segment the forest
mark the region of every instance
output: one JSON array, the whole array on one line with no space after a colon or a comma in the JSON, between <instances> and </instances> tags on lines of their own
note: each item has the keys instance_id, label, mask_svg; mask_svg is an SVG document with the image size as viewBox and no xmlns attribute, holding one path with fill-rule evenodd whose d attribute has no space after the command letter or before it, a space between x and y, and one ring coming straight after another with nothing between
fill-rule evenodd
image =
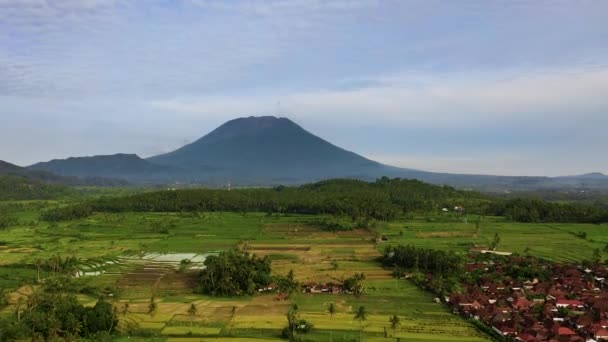
<instances>
[{"instance_id":1,"label":"forest","mask_svg":"<svg viewBox=\"0 0 608 342\"><path fill-rule=\"evenodd\" d=\"M374 220L387 221L405 214L424 213L436 213L442 210L455 210L460 213L505 217L515 222L540 222L595 223L608 222L608 209L586 204L548 202L536 199L505 199L470 191L457 190L451 187L431 185L416 180L394 179L384 177L372 182L343 179L329 180L297 187L251 188L229 190L221 189L174 189L116 197L104 197L66 206L59 206L42 213L42 219L48 221L59 221L86 217L96 212L114 213L127 212L258 212L328 215L340 217L350 217L351 222L370 222ZM331 230L343 230L345 221L329 222L325 224Z\"/></svg>"}]
</instances>

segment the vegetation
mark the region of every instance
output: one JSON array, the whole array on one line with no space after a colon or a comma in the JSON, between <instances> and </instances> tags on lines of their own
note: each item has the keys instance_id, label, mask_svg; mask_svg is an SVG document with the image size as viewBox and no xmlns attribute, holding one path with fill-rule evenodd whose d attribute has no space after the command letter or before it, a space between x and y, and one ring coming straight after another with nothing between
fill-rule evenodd
<instances>
[{"instance_id":1,"label":"vegetation","mask_svg":"<svg viewBox=\"0 0 608 342\"><path fill-rule=\"evenodd\" d=\"M287 213L325 216L312 221L327 230L336 231L374 227L377 220L388 221L405 214L422 213L436 213L442 208L461 208L456 212L482 215L503 216L516 222L568 222L591 223L608 222L608 209L602 207L582 204L556 203L533 199L499 199L468 191L460 191L446 186L442 187L428 184L415 180L381 178L371 183L354 180L331 180L295 187L287 187L240 189L229 191L218 189L188 189L150 192L115 198L102 198L68 206L58 207L43 213L42 218L48 221L70 220L87 217L96 212L114 213L129 212L207 212L212 211Z\"/></svg>"},{"instance_id":2,"label":"vegetation","mask_svg":"<svg viewBox=\"0 0 608 342\"><path fill-rule=\"evenodd\" d=\"M495 248L500 252L522 253L556 261L607 260L605 225L570 223L518 222L511 215L520 204L508 206L508 200L411 181L381 179L372 183L338 179L304 186L267 189L210 190L200 189L161 191L85 200L74 198L67 202L0 202L0 218L8 218L0 242L0 286L7 295L0 303L0 317L7 331L16 331L17 321L25 322L27 304L14 299L28 296L33 285L38 293L72 293L83 308L93 308L99 295L112 294L119 321L115 334L161 340L169 336L225 341L232 340L291 338L306 341L384 340L388 338L418 341L486 341L471 325L432 300L437 295L425 292L413 284L423 284L435 292L446 293L459 285L452 273L463 269L463 255L474 247ZM523 263L505 267L501 274L512 279L546 278L545 270ZM300 284L342 283L345 293L300 293ZM359 307L364 307L367 319L352 324ZM273 282L278 285L278 291L256 291ZM290 321L288 300L298 306ZM176 259L167 267L156 256ZM491 214L508 207L512 209L498 217ZM394 279L391 275L407 276L410 280ZM473 273L468 281L482 279ZM75 278L75 274L92 274Z\"/></svg>"},{"instance_id":3,"label":"vegetation","mask_svg":"<svg viewBox=\"0 0 608 342\"><path fill-rule=\"evenodd\" d=\"M518 198L504 201L496 200L491 203L485 214L497 216L503 216L518 222L533 222L531 223L546 222L581 223L593 223L608 222L608 209L598 206L582 204L568 203L556 203L535 199Z\"/></svg>"},{"instance_id":4,"label":"vegetation","mask_svg":"<svg viewBox=\"0 0 608 342\"><path fill-rule=\"evenodd\" d=\"M277 187L273 189L238 189L231 191L215 189L206 189L165 191L140 194L118 198L104 198L66 207L59 207L44 214L43 219L50 221L66 220L87 217L93 212L191 212L214 211L254 212L311 214L331 215L351 218L351 222L347 224L340 221L326 219L330 229L342 230L344 226L353 225L360 222L371 224L371 220L389 220L402 213L433 210L439 205L468 205L471 209L480 207L487 201L482 195L471 192L458 191L449 187L442 187L426 184L419 181L383 178L373 183L354 180L332 180L296 187Z\"/></svg>"},{"instance_id":5,"label":"vegetation","mask_svg":"<svg viewBox=\"0 0 608 342\"><path fill-rule=\"evenodd\" d=\"M84 307L73 295L55 294L45 294L39 297L35 295L31 297L23 307L18 306L14 316L0 320L0 341L12 341L17 339L50 340L60 339L65 340L72 340L81 337L95 337L102 333L111 334L114 330L118 321L111 304L101 299L92 307Z\"/></svg>"},{"instance_id":6,"label":"vegetation","mask_svg":"<svg viewBox=\"0 0 608 342\"><path fill-rule=\"evenodd\" d=\"M399 245L397 246L390 246L386 248L381 259L383 265L389 267L395 267L399 270L411 270L425 272L431 272L440 274L457 272L462 269L464 261L463 257L453 252L433 249L424 248L408 245L407 246Z\"/></svg>"},{"instance_id":7,"label":"vegetation","mask_svg":"<svg viewBox=\"0 0 608 342\"><path fill-rule=\"evenodd\" d=\"M197 292L214 296L228 296L253 295L258 288L267 285L271 282L271 273L270 260L267 258L260 258L245 252L234 250L223 252L216 256L209 256L205 261L205 269L200 272L197 290Z\"/></svg>"},{"instance_id":8,"label":"vegetation","mask_svg":"<svg viewBox=\"0 0 608 342\"><path fill-rule=\"evenodd\" d=\"M41 181L19 176L4 176L0 175L0 201L13 200L53 199L73 195L75 191L66 186L48 183Z\"/></svg>"}]
</instances>

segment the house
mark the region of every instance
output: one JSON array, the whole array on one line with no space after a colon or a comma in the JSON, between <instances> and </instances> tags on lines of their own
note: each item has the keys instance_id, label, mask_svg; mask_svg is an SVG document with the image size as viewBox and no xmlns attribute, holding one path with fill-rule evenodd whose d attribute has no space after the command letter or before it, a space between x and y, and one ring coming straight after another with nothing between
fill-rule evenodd
<instances>
[{"instance_id":1,"label":"house","mask_svg":"<svg viewBox=\"0 0 608 342\"><path fill-rule=\"evenodd\" d=\"M278 290L279 288L278 284L274 283L272 283L268 285L258 289L258 292L273 292Z\"/></svg>"},{"instance_id":2,"label":"house","mask_svg":"<svg viewBox=\"0 0 608 342\"><path fill-rule=\"evenodd\" d=\"M604 341L608 340L608 330L603 328L599 330L595 333L595 338L598 340L604 340Z\"/></svg>"},{"instance_id":3,"label":"house","mask_svg":"<svg viewBox=\"0 0 608 342\"><path fill-rule=\"evenodd\" d=\"M556 307L559 308L563 308L580 309L585 308L584 303L578 300L571 300L561 299L556 302Z\"/></svg>"},{"instance_id":4,"label":"house","mask_svg":"<svg viewBox=\"0 0 608 342\"><path fill-rule=\"evenodd\" d=\"M571 329L567 327L561 326L556 326L554 330L555 335L560 337L567 336L575 336L578 334Z\"/></svg>"}]
</instances>

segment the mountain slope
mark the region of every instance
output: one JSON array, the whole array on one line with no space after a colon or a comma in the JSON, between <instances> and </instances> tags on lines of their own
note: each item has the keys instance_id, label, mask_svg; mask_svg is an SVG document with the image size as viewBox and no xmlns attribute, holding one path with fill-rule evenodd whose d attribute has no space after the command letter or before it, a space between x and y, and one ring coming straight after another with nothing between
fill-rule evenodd
<instances>
[{"instance_id":1,"label":"mountain slope","mask_svg":"<svg viewBox=\"0 0 608 342\"><path fill-rule=\"evenodd\" d=\"M218 179L232 179L246 183L254 183L299 182L338 177L363 177L369 174L379 174L386 166L340 148L306 131L288 118L258 117L241 118L229 121L195 142L166 154L148 158L150 162L190 170L189 176L195 179L202 176Z\"/></svg>"},{"instance_id":2,"label":"mountain slope","mask_svg":"<svg viewBox=\"0 0 608 342\"><path fill-rule=\"evenodd\" d=\"M47 171L41 170L31 170L0 160L0 176L18 176L40 181L52 183L64 183L68 180L64 177L57 175Z\"/></svg>"},{"instance_id":3,"label":"mountain slope","mask_svg":"<svg viewBox=\"0 0 608 342\"><path fill-rule=\"evenodd\" d=\"M142 180L163 179L167 179L174 170L169 167L153 164L148 162L133 154L117 154L113 155L107 155L87 157L73 157L65 159L57 159L46 162L37 163L28 167L27 169L51 172L64 176L79 177L101 177Z\"/></svg>"}]
</instances>

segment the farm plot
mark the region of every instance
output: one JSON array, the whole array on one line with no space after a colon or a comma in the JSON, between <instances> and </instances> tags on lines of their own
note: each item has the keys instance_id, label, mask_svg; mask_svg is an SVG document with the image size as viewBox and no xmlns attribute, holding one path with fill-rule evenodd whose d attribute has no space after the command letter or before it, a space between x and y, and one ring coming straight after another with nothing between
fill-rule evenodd
<instances>
[{"instance_id":1,"label":"farm plot","mask_svg":"<svg viewBox=\"0 0 608 342\"><path fill-rule=\"evenodd\" d=\"M149 297L153 295L162 296L167 296L192 293L192 290L196 285L195 271L204 268L203 262L209 254L181 253L174 253L172 254L147 254L140 256L121 257L119 262L134 266L134 269L122 275L118 281L117 285L125 295L131 298L136 298Z\"/></svg>"}]
</instances>

